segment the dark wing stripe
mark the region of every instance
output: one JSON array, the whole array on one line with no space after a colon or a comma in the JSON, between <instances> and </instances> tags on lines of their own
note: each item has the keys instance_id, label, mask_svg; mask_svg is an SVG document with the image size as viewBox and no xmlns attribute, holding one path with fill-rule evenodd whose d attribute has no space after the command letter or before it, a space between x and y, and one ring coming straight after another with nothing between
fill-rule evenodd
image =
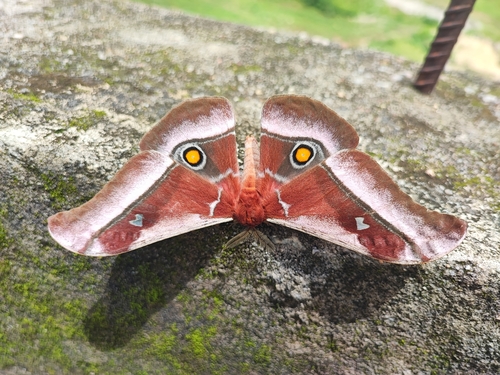
<instances>
[{"instance_id":1,"label":"dark wing stripe","mask_svg":"<svg viewBox=\"0 0 500 375\"><path fill-rule=\"evenodd\" d=\"M137 202L138 198L150 191L151 186L155 184L174 162L169 158L155 151L144 151L130 159L120 171L90 201L79 207L53 215L48 219L49 231L55 240L68 250L80 252L86 248L90 240L100 231L111 223L126 210Z\"/></svg>"},{"instance_id":2,"label":"dark wing stripe","mask_svg":"<svg viewBox=\"0 0 500 375\"><path fill-rule=\"evenodd\" d=\"M413 249L424 261L442 256L460 244L466 234L467 224L462 220L451 215L431 211L413 201L411 197L402 191L381 167L369 156L357 150L345 150L324 161L331 171L356 198L365 204L385 223L389 223L391 229L411 244Z\"/></svg>"},{"instance_id":3,"label":"dark wing stripe","mask_svg":"<svg viewBox=\"0 0 500 375\"><path fill-rule=\"evenodd\" d=\"M395 226L385 219L365 201L362 200L339 179L326 162L322 162L320 166L327 172L330 177L338 187L344 194L374 220L387 230L397 235L407 243L419 253L418 247L414 241L403 232L401 231ZM369 156L365 154L361 155ZM402 195L404 193L401 191Z\"/></svg>"}]
</instances>

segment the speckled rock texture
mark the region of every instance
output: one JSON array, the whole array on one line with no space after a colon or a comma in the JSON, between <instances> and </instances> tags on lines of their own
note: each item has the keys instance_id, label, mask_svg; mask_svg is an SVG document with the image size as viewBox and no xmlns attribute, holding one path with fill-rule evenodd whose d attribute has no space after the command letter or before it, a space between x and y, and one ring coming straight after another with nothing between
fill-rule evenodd
<instances>
[{"instance_id":1,"label":"speckled rock texture","mask_svg":"<svg viewBox=\"0 0 500 375\"><path fill-rule=\"evenodd\" d=\"M383 53L346 49L322 39L258 30L204 19L124 1L1 0L0 11L0 372L7 374L493 374L500 372L500 92L499 85L471 75L446 72L432 95L422 96L410 86L419 65ZM138 149L138 140L173 106L187 98L218 95L228 97L237 112L237 135L241 146L246 135L259 133L260 109L266 98L281 93L300 93L322 101L351 122L361 136L360 148L374 157L408 194L427 207L459 216L469 222L469 234L461 246L441 260L418 267L384 264L307 235L273 225L262 229L278 246L272 253L251 244L225 251L222 244L241 230L234 224L216 226L172 238L117 257L96 259L75 255L59 247L46 232L46 218L56 212L79 205L91 198Z\"/></svg>"}]
</instances>

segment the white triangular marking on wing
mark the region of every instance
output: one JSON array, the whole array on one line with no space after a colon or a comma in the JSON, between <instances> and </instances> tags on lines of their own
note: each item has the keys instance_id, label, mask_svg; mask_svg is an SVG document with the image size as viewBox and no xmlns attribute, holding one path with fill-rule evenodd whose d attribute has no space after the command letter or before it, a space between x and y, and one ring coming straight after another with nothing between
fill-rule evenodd
<instances>
[{"instance_id":1,"label":"white triangular marking on wing","mask_svg":"<svg viewBox=\"0 0 500 375\"><path fill-rule=\"evenodd\" d=\"M129 221L130 224L138 227L142 227L143 225L143 219L145 217L141 214L136 214L134 220Z\"/></svg>"},{"instance_id":2,"label":"white triangular marking on wing","mask_svg":"<svg viewBox=\"0 0 500 375\"><path fill-rule=\"evenodd\" d=\"M364 230L370 228L370 225L364 223L364 218L362 217L357 217L355 218L357 229L358 230Z\"/></svg>"}]
</instances>

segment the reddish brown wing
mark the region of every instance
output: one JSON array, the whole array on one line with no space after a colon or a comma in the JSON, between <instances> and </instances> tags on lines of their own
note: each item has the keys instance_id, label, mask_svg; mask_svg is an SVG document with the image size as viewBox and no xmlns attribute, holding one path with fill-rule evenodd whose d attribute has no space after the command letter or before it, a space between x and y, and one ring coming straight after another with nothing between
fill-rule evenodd
<instances>
[{"instance_id":1,"label":"reddish brown wing","mask_svg":"<svg viewBox=\"0 0 500 375\"><path fill-rule=\"evenodd\" d=\"M196 229L232 220L234 204L239 192L239 175L237 162L233 112L227 100L220 98L203 98L184 103L172 110L141 142L142 152L131 159L93 199L78 208L56 214L48 219L50 232L56 241L69 250L83 254L97 256L114 255L135 249L157 241ZM189 159L186 155L193 150L199 159ZM186 118L181 117L183 112L187 113Z\"/></svg>"},{"instance_id":2,"label":"reddish brown wing","mask_svg":"<svg viewBox=\"0 0 500 375\"><path fill-rule=\"evenodd\" d=\"M316 116L312 126L301 137L299 128L291 136L286 124L312 121L298 118L303 115L296 107L302 103L307 108L318 106L317 102L307 98L294 96L288 102L294 103L289 112L283 96L276 99L282 104L279 109L280 116L268 112L263 114L264 140L261 144L261 183L267 221L276 223L308 233L381 260L404 264L423 263L439 258L458 246L465 236L467 226L465 222L453 216L430 211L416 203L397 186L374 160L364 153L352 149L357 143L357 135L353 136L348 123L339 120L339 115L329 109L323 117L330 118L329 122ZM310 148L312 155L310 160L304 162L294 154L299 147ZM281 153L280 158L266 161L263 155ZM330 128L341 127L338 131Z\"/></svg>"},{"instance_id":3,"label":"reddish brown wing","mask_svg":"<svg viewBox=\"0 0 500 375\"><path fill-rule=\"evenodd\" d=\"M458 246L465 236L467 226L465 222L453 216L428 210L416 203L395 184L376 162L367 155L357 150L342 151L310 170L277 189L275 198L270 197L266 203L266 211L269 217L268 221L281 224L316 236L378 259L395 263L408 264L427 262L443 256Z\"/></svg>"}]
</instances>

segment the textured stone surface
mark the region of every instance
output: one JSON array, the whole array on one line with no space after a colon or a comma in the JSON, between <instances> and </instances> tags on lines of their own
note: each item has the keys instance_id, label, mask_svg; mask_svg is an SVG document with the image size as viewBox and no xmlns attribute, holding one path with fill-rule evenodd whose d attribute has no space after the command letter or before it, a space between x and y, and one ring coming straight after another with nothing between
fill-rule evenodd
<instances>
[{"instance_id":1,"label":"textured stone surface","mask_svg":"<svg viewBox=\"0 0 500 375\"><path fill-rule=\"evenodd\" d=\"M122 1L3 1L0 5L0 335L0 367L8 374L81 373L174 373L285 374L296 373L369 374L494 373L500 371L500 278L500 161L500 92L497 86L470 75L445 73L433 96L421 96L411 88L411 80L419 66L386 54L345 49L322 39L258 31ZM462 217L469 222L469 235L461 246L445 258L424 266L405 267L379 263L315 238L277 226L262 228L278 244L275 253L250 245L222 251L222 244L240 230L235 225L222 225L182 235L115 258L95 259L76 256L55 245L46 231L46 217L87 201L138 149L139 138L175 104L189 97L220 95L231 99L236 109L240 145L247 134L258 133L260 107L266 98L279 93L301 93L322 101L351 122L361 135L361 149L371 154L409 194L425 206Z\"/></svg>"}]
</instances>

